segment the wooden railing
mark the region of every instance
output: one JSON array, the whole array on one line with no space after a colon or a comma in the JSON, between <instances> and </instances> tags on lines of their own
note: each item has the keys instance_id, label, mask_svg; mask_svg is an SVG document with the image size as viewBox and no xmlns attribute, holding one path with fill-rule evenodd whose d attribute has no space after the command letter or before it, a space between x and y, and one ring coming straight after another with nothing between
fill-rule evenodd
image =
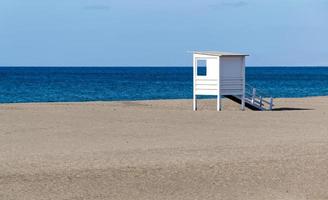
<instances>
[{"instance_id":1,"label":"wooden railing","mask_svg":"<svg viewBox=\"0 0 328 200\"><path fill-rule=\"evenodd\" d=\"M260 92L254 87L248 84L246 84L245 91L245 97L246 101L250 101L250 103L264 110L272 110L273 106L274 106L273 101L273 97L269 97L261 92Z\"/></svg>"}]
</instances>

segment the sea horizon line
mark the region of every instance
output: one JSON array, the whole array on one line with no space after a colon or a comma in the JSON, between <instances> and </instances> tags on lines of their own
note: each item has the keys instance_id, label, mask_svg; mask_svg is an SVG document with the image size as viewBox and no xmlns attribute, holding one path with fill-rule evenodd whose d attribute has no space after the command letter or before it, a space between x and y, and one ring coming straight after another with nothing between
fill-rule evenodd
<instances>
[{"instance_id":1,"label":"sea horizon line","mask_svg":"<svg viewBox=\"0 0 328 200\"><path fill-rule=\"evenodd\" d=\"M11 66L7 66L3 65L5 66L0 66L0 68L192 68L192 66L188 66L178 65L177 66L171 65L165 66L167 65L144 65L146 66L138 65L132 66L124 65L117 65L119 66L112 65L107 66L95 65L96 66L89 65L80 65L82 66L74 65L73 66L67 65L59 65L61 66L51 65L38 66L34 65L24 65L18 66L20 65ZM249 65L245 67L252 68L320 68L324 68L328 67L328 64L327 66L323 65L262 65Z\"/></svg>"}]
</instances>

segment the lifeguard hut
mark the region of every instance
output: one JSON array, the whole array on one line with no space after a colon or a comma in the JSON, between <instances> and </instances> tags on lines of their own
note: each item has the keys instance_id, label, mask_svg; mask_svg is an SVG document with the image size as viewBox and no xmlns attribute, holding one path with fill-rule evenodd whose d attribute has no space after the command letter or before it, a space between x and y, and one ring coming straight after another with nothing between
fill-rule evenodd
<instances>
[{"instance_id":1,"label":"lifeguard hut","mask_svg":"<svg viewBox=\"0 0 328 200\"><path fill-rule=\"evenodd\" d=\"M211 96L209 95L217 96L217 110L220 111L222 107L221 104L221 98L224 97L228 98L240 104L241 110L245 110L245 106L253 110L272 110L273 104L273 100L271 96L268 100L264 95L262 95L254 88L245 83L245 61L247 54L224 52L203 51L205 52L193 52L193 110L197 110L197 96L202 95ZM204 73L200 73L199 67L205 67ZM205 63L205 66L200 66L201 62Z\"/></svg>"}]
</instances>

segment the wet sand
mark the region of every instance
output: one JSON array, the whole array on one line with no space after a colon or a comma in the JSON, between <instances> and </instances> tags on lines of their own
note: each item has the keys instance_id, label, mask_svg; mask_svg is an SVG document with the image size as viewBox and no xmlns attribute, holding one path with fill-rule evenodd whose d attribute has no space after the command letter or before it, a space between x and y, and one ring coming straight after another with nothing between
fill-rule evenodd
<instances>
[{"instance_id":1,"label":"wet sand","mask_svg":"<svg viewBox=\"0 0 328 200\"><path fill-rule=\"evenodd\" d=\"M222 112L215 111L216 106L214 100L202 100L199 104L199 111L192 112L192 100L143 101L129 102L48 103L24 104L0 104L0 199L8 200L15 199L39 200L58 199L90 200L107 199L140 199L144 200L171 199L259 199L328 199L328 97L292 99L275 99L276 110L271 112L239 111L239 105L224 99Z\"/></svg>"}]
</instances>

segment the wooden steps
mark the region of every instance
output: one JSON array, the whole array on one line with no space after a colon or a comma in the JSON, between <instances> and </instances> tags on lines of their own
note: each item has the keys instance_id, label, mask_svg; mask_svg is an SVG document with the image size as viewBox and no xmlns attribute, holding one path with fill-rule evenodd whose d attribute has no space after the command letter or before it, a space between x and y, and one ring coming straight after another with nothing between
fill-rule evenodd
<instances>
[{"instance_id":1,"label":"wooden steps","mask_svg":"<svg viewBox=\"0 0 328 200\"><path fill-rule=\"evenodd\" d=\"M249 85L246 85L245 96L245 106L250 109L252 110L263 111L269 111L273 109L273 98L271 97L267 98L262 95L253 87ZM239 104L241 104L242 101L242 97L237 95L225 95L225 97Z\"/></svg>"}]
</instances>

